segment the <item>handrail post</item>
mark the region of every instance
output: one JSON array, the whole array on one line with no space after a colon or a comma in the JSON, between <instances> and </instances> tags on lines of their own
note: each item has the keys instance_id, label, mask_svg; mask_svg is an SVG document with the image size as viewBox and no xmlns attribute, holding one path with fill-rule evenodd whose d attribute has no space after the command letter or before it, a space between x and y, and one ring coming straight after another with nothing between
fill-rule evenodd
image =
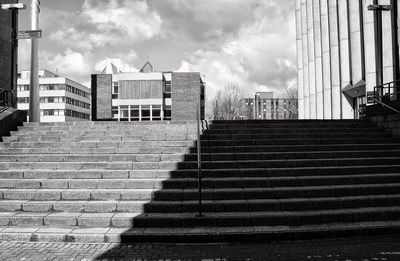
<instances>
[{"instance_id":1,"label":"handrail post","mask_svg":"<svg viewBox=\"0 0 400 261\"><path fill-rule=\"evenodd\" d=\"M197 148L198 178L198 192L199 196L198 209L198 213L197 217L202 217L202 178L201 159L201 138L200 131L201 111L201 97L199 94L199 98L197 104Z\"/></svg>"}]
</instances>

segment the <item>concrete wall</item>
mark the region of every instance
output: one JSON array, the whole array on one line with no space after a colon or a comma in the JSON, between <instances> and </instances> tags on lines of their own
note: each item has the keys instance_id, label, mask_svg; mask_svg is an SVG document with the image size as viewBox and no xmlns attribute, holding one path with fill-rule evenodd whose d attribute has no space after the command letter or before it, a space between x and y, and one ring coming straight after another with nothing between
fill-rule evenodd
<instances>
[{"instance_id":1,"label":"concrete wall","mask_svg":"<svg viewBox=\"0 0 400 261\"><path fill-rule=\"evenodd\" d=\"M394 114L390 115L378 116L371 117L372 122L378 123L376 124L380 127L386 128L385 129L389 132L391 132L394 136L399 137L400 137L400 115L398 114Z\"/></svg>"},{"instance_id":2,"label":"concrete wall","mask_svg":"<svg viewBox=\"0 0 400 261\"><path fill-rule=\"evenodd\" d=\"M92 95L92 120L112 120L112 93L111 95L112 87L112 75L108 74L100 74L98 75L92 75L92 81L91 85Z\"/></svg>"},{"instance_id":3,"label":"concrete wall","mask_svg":"<svg viewBox=\"0 0 400 261\"><path fill-rule=\"evenodd\" d=\"M172 86L172 120L196 120L197 110L197 106L200 95L200 73L173 73L171 82Z\"/></svg>"},{"instance_id":4,"label":"concrete wall","mask_svg":"<svg viewBox=\"0 0 400 261\"><path fill-rule=\"evenodd\" d=\"M2 10L0 7L0 88L7 89L11 89L11 20L12 16L11 15L11 11L7 10ZM14 3L18 1L14 0L0 0L0 5L7 3Z\"/></svg>"}]
</instances>

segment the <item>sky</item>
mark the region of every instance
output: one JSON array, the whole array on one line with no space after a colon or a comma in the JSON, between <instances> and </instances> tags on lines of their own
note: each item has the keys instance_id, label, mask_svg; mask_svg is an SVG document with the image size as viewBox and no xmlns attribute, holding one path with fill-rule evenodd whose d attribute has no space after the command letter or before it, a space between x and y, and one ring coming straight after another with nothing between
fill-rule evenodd
<instances>
[{"instance_id":1,"label":"sky","mask_svg":"<svg viewBox=\"0 0 400 261\"><path fill-rule=\"evenodd\" d=\"M207 83L207 100L211 100L217 91L227 85L234 84L240 87L244 96L250 96L259 91L273 91L275 97L283 97L286 93L286 88L296 86L295 0L69 0L41 0L40 27L43 31L43 37L40 41L40 67L60 74L90 87L90 75L100 71L111 61L123 72L137 71L149 60L157 71L199 71ZM30 40L20 40L19 45L19 70L29 70L30 48ZM19 30L30 30L30 0L19 0L27 5L28 9L20 12Z\"/></svg>"}]
</instances>

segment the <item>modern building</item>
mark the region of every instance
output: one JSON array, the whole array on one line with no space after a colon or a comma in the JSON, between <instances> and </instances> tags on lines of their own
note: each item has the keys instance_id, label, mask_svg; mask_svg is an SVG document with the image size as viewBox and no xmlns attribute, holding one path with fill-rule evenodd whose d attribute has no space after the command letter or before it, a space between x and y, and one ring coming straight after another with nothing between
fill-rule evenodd
<instances>
[{"instance_id":1,"label":"modern building","mask_svg":"<svg viewBox=\"0 0 400 261\"><path fill-rule=\"evenodd\" d=\"M148 61L139 72L121 72L115 65L111 64L105 68L101 73L92 75L92 120L99 120L130 121L150 121L193 120L197 119L199 101L201 106L201 117L204 118L205 104L205 84L199 72L157 72Z\"/></svg>"},{"instance_id":2,"label":"modern building","mask_svg":"<svg viewBox=\"0 0 400 261\"><path fill-rule=\"evenodd\" d=\"M0 7L0 107L5 101L6 97L11 90L12 82L12 35L11 31L12 19L12 12L9 10L2 10ZM0 4L7 4L16 3L16 0L0 0Z\"/></svg>"},{"instance_id":3,"label":"modern building","mask_svg":"<svg viewBox=\"0 0 400 261\"><path fill-rule=\"evenodd\" d=\"M60 77L56 74L45 70L40 70L39 73L40 99L40 108L41 122L60 122L71 121L90 120L91 104L90 89L76 82L64 77ZM22 71L19 76L17 89L18 109L27 111L29 116L30 78L30 71Z\"/></svg>"},{"instance_id":4,"label":"modern building","mask_svg":"<svg viewBox=\"0 0 400 261\"><path fill-rule=\"evenodd\" d=\"M297 47L298 59L298 79L299 119L350 119L362 117L366 109L367 97L372 93L376 96L378 88L382 95L393 93L395 84L391 83L399 79L399 64L398 1L394 0L296 0ZM398 95L389 95L387 100L398 101Z\"/></svg>"},{"instance_id":5,"label":"modern building","mask_svg":"<svg viewBox=\"0 0 400 261\"><path fill-rule=\"evenodd\" d=\"M257 92L254 98L248 98L244 99L244 103L242 104L241 117L244 119L251 119L270 120L293 119L297 119L297 99L283 98L274 98L273 92Z\"/></svg>"}]
</instances>

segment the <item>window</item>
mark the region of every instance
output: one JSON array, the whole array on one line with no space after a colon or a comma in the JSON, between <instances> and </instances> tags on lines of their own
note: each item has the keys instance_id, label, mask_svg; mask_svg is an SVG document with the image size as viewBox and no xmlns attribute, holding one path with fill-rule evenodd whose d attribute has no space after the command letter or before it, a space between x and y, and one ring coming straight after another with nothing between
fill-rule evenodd
<instances>
[{"instance_id":1,"label":"window","mask_svg":"<svg viewBox=\"0 0 400 261\"><path fill-rule=\"evenodd\" d=\"M118 82L114 82L113 84L112 95L112 99L118 99L119 97L119 84Z\"/></svg>"},{"instance_id":2,"label":"window","mask_svg":"<svg viewBox=\"0 0 400 261\"><path fill-rule=\"evenodd\" d=\"M141 106L141 120L144 121L150 121L150 116L151 112L150 110L150 106Z\"/></svg>"},{"instance_id":3,"label":"window","mask_svg":"<svg viewBox=\"0 0 400 261\"><path fill-rule=\"evenodd\" d=\"M129 119L129 107L127 106L120 106L120 120L123 121L128 121Z\"/></svg>"},{"instance_id":4,"label":"window","mask_svg":"<svg viewBox=\"0 0 400 261\"><path fill-rule=\"evenodd\" d=\"M171 120L171 106L165 106L164 113L164 120L168 120L167 121Z\"/></svg>"},{"instance_id":5,"label":"window","mask_svg":"<svg viewBox=\"0 0 400 261\"><path fill-rule=\"evenodd\" d=\"M161 121L161 106L159 105L153 105L152 108L152 120L155 121Z\"/></svg>"},{"instance_id":6,"label":"window","mask_svg":"<svg viewBox=\"0 0 400 261\"><path fill-rule=\"evenodd\" d=\"M131 115L129 116L131 117L130 120L133 121L139 121L140 119L140 113L139 106L130 106Z\"/></svg>"},{"instance_id":7,"label":"window","mask_svg":"<svg viewBox=\"0 0 400 261\"><path fill-rule=\"evenodd\" d=\"M18 98L17 101L19 104L24 103L29 103L29 98L25 97L26 98Z\"/></svg>"},{"instance_id":8,"label":"window","mask_svg":"<svg viewBox=\"0 0 400 261\"><path fill-rule=\"evenodd\" d=\"M113 106L112 109L112 117L115 119L119 118L118 117L118 107L117 106Z\"/></svg>"},{"instance_id":9,"label":"window","mask_svg":"<svg viewBox=\"0 0 400 261\"><path fill-rule=\"evenodd\" d=\"M171 98L172 87L171 86L171 82L166 82L165 88L164 99Z\"/></svg>"},{"instance_id":10,"label":"window","mask_svg":"<svg viewBox=\"0 0 400 261\"><path fill-rule=\"evenodd\" d=\"M18 91L29 91L30 87L29 89L30 85L18 85L17 90Z\"/></svg>"}]
</instances>

